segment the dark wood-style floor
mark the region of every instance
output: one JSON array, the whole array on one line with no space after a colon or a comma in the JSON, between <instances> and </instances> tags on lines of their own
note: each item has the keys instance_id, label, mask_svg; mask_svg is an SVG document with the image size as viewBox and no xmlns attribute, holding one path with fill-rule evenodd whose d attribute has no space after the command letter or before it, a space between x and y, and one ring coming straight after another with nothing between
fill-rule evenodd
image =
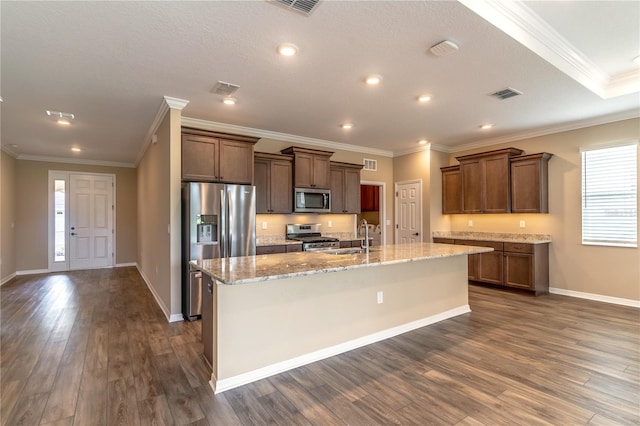
<instances>
[{"instance_id":1,"label":"dark wood-style floor","mask_svg":"<svg viewBox=\"0 0 640 426\"><path fill-rule=\"evenodd\" d=\"M470 301L473 312L214 396L207 382L209 374L201 357L200 322L168 323L134 267L19 277L1 288L1 390L0 417L2 425L163 425L239 425L268 424L293 425L382 425L399 424L422 425L640 424L640 310L553 295L536 297L471 286Z\"/></svg>"}]
</instances>

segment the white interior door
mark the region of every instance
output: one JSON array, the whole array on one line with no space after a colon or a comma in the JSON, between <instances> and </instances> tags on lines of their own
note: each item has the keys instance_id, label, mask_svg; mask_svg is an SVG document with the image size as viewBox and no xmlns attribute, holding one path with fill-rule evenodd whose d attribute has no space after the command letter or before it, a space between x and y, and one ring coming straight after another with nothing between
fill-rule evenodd
<instances>
[{"instance_id":1,"label":"white interior door","mask_svg":"<svg viewBox=\"0 0 640 426\"><path fill-rule=\"evenodd\" d=\"M395 239L398 244L417 242L422 241L422 202L421 198L422 186L420 179L415 181L396 183L396 237Z\"/></svg>"},{"instance_id":2,"label":"white interior door","mask_svg":"<svg viewBox=\"0 0 640 426\"><path fill-rule=\"evenodd\" d=\"M69 270L88 269L113 266L113 241L114 237L113 222L114 207L113 202L114 179L112 175L76 174L69 174Z\"/></svg>"}]
</instances>

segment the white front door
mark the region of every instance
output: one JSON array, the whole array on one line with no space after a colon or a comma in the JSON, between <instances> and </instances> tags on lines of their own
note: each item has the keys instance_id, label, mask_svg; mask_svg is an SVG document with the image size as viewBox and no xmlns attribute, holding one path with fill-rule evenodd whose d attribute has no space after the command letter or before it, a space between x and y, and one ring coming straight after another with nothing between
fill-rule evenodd
<instances>
[{"instance_id":1,"label":"white front door","mask_svg":"<svg viewBox=\"0 0 640 426\"><path fill-rule=\"evenodd\" d=\"M395 241L399 244L417 242L422 242L422 213L421 209L422 205L421 195L422 189L422 184L420 180L403 182L396 184L396 236Z\"/></svg>"},{"instance_id":2,"label":"white front door","mask_svg":"<svg viewBox=\"0 0 640 426\"><path fill-rule=\"evenodd\" d=\"M69 266L70 270L98 268L113 266L113 190L114 184L112 175L76 174L70 174L69 179L69 250Z\"/></svg>"}]
</instances>

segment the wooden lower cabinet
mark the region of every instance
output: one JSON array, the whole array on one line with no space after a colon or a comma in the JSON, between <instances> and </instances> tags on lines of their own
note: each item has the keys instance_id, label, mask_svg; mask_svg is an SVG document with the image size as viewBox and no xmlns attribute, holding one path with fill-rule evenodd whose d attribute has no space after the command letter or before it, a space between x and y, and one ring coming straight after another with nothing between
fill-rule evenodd
<instances>
[{"instance_id":1,"label":"wooden lower cabinet","mask_svg":"<svg viewBox=\"0 0 640 426\"><path fill-rule=\"evenodd\" d=\"M468 255L468 279L474 282L485 283L533 291L537 295L549 292L549 244L536 244L467 240L444 238L434 238L434 243L440 243L488 247L494 248L494 252Z\"/></svg>"},{"instance_id":2,"label":"wooden lower cabinet","mask_svg":"<svg viewBox=\"0 0 640 426\"><path fill-rule=\"evenodd\" d=\"M281 253L298 252L302 251L302 244L279 244L275 245L256 246L256 255L273 254Z\"/></svg>"}]
</instances>

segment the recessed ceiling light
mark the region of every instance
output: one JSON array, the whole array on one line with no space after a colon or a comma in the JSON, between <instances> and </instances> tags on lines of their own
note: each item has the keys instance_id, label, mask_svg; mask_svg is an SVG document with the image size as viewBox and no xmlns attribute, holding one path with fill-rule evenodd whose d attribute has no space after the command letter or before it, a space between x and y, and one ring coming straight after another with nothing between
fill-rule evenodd
<instances>
[{"instance_id":1,"label":"recessed ceiling light","mask_svg":"<svg viewBox=\"0 0 640 426\"><path fill-rule=\"evenodd\" d=\"M237 101L236 100L235 98L228 97L223 99L223 103L227 105L235 105Z\"/></svg>"},{"instance_id":2,"label":"recessed ceiling light","mask_svg":"<svg viewBox=\"0 0 640 426\"><path fill-rule=\"evenodd\" d=\"M426 145L428 142L428 140L424 139L422 139L417 142L420 145Z\"/></svg>"},{"instance_id":3,"label":"recessed ceiling light","mask_svg":"<svg viewBox=\"0 0 640 426\"><path fill-rule=\"evenodd\" d=\"M353 124L351 123L344 123L340 126L344 129L351 129L353 128Z\"/></svg>"},{"instance_id":4,"label":"recessed ceiling light","mask_svg":"<svg viewBox=\"0 0 640 426\"><path fill-rule=\"evenodd\" d=\"M418 96L417 100L422 103L427 102L429 102L432 98L432 96L428 94L426 94Z\"/></svg>"},{"instance_id":5,"label":"recessed ceiling light","mask_svg":"<svg viewBox=\"0 0 640 426\"><path fill-rule=\"evenodd\" d=\"M283 44L282 44L277 47L277 51L280 55L285 56L293 56L297 54L298 48L293 44L289 43L285 43Z\"/></svg>"},{"instance_id":6,"label":"recessed ceiling light","mask_svg":"<svg viewBox=\"0 0 640 426\"><path fill-rule=\"evenodd\" d=\"M76 152L81 152L81 149L76 147L72 147L71 150L71 151Z\"/></svg>"},{"instance_id":7,"label":"recessed ceiling light","mask_svg":"<svg viewBox=\"0 0 640 426\"><path fill-rule=\"evenodd\" d=\"M487 123L485 124L483 124L479 126L482 129L489 129L493 127L493 124Z\"/></svg>"},{"instance_id":8,"label":"recessed ceiling light","mask_svg":"<svg viewBox=\"0 0 640 426\"><path fill-rule=\"evenodd\" d=\"M365 78L365 82L370 85L376 85L382 82L382 76L378 75L370 75Z\"/></svg>"}]
</instances>

